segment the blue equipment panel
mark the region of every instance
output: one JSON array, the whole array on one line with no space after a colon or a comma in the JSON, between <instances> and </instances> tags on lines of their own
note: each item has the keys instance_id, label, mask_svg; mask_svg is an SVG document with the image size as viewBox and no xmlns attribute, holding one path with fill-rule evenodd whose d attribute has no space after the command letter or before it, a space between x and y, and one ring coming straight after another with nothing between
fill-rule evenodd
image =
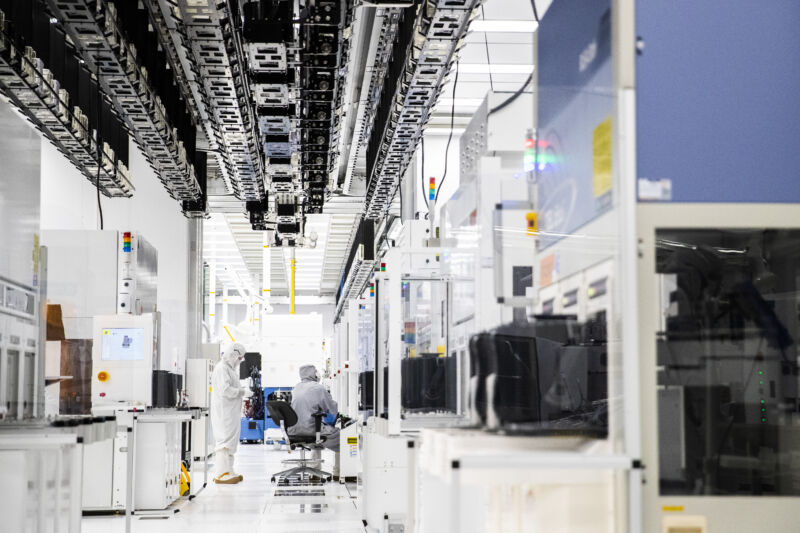
<instances>
[{"instance_id":1,"label":"blue equipment panel","mask_svg":"<svg viewBox=\"0 0 800 533\"><path fill-rule=\"evenodd\" d=\"M800 203L800 59L800 2L796 0L771 0L754 3L750 0L639 0L636 4L636 33L641 39L636 65L637 121L637 175L639 179L670 180L673 202L751 202Z\"/></svg>"},{"instance_id":2,"label":"blue equipment panel","mask_svg":"<svg viewBox=\"0 0 800 533\"><path fill-rule=\"evenodd\" d=\"M264 437L265 424L265 420L245 418L241 418L241 428L240 441L263 441Z\"/></svg>"},{"instance_id":3,"label":"blue equipment panel","mask_svg":"<svg viewBox=\"0 0 800 533\"><path fill-rule=\"evenodd\" d=\"M539 184L541 246L546 247L558 239L557 235L572 233L612 207L611 123L615 101L613 87L611 48L611 0L555 0L542 19L538 32L538 142L534 167Z\"/></svg>"}]
</instances>

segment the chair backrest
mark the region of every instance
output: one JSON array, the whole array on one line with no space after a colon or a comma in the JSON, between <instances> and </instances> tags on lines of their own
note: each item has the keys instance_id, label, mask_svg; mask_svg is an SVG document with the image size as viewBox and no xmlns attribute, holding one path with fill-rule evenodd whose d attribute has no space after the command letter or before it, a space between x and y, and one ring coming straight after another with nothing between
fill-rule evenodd
<instances>
[{"instance_id":1,"label":"chair backrest","mask_svg":"<svg viewBox=\"0 0 800 533\"><path fill-rule=\"evenodd\" d=\"M297 414L288 402L281 400L269 400L266 405L269 415L276 425L287 429L297 424L298 420Z\"/></svg>"}]
</instances>

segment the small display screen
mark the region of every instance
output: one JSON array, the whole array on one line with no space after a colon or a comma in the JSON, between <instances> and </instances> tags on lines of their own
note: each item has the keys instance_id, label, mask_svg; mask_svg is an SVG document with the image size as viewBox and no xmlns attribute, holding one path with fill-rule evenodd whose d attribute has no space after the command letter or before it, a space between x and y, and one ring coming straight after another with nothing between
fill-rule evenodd
<instances>
[{"instance_id":1,"label":"small display screen","mask_svg":"<svg viewBox=\"0 0 800 533\"><path fill-rule=\"evenodd\" d=\"M143 360L144 356L144 328L104 328L102 331L102 352L101 356L102 360L111 361L122 361Z\"/></svg>"}]
</instances>

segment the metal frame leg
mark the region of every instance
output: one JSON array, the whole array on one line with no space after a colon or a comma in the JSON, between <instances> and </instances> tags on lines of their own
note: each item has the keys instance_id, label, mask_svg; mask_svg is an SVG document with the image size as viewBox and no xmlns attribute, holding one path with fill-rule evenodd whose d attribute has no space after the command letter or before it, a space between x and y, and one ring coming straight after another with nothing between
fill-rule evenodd
<instances>
[{"instance_id":1,"label":"metal frame leg","mask_svg":"<svg viewBox=\"0 0 800 533\"><path fill-rule=\"evenodd\" d=\"M291 461L296 461L300 466L292 468L273 474L271 481L280 483L282 479L298 476L301 480L305 476L309 477L313 476L317 476L324 482L328 481L332 478L332 474L308 465L311 463L318 462L313 459L306 459L306 448L301 447L301 458L296 460L288 460Z\"/></svg>"},{"instance_id":2,"label":"metal frame leg","mask_svg":"<svg viewBox=\"0 0 800 533\"><path fill-rule=\"evenodd\" d=\"M135 472L135 440L136 432L135 430L137 417L133 415L131 425L127 430L127 443L126 447L127 459L126 499L125 520L125 533L131 533L131 518L134 511L134 492L135 484L134 480Z\"/></svg>"}]
</instances>

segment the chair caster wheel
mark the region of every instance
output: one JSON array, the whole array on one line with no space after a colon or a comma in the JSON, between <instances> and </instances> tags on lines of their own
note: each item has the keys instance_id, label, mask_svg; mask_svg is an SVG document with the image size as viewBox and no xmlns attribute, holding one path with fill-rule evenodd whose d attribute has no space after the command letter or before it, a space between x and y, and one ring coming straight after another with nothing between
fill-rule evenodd
<instances>
[{"instance_id":1,"label":"chair caster wheel","mask_svg":"<svg viewBox=\"0 0 800 533\"><path fill-rule=\"evenodd\" d=\"M273 477L271 478L271 482L275 483L274 482L276 481L275 477Z\"/></svg>"}]
</instances>

